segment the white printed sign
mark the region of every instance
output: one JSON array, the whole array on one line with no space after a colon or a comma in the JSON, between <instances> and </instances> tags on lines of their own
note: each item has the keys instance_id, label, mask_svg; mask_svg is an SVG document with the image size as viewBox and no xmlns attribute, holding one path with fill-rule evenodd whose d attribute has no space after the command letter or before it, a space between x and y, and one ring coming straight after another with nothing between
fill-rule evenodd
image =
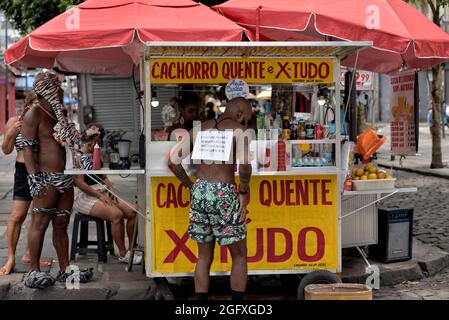
<instances>
[{"instance_id":1,"label":"white printed sign","mask_svg":"<svg viewBox=\"0 0 449 320\"><path fill-rule=\"evenodd\" d=\"M200 131L197 135L193 148L192 159L197 160L202 160L223 161L227 162L230 158L231 149L233 138L233 131L227 131L210 130L206 131Z\"/></svg>"},{"instance_id":2,"label":"white printed sign","mask_svg":"<svg viewBox=\"0 0 449 320\"><path fill-rule=\"evenodd\" d=\"M228 99L230 100L237 97L246 97L249 93L249 87L247 83L243 80L238 79L234 79L230 81L229 81L225 89L225 93Z\"/></svg>"}]
</instances>

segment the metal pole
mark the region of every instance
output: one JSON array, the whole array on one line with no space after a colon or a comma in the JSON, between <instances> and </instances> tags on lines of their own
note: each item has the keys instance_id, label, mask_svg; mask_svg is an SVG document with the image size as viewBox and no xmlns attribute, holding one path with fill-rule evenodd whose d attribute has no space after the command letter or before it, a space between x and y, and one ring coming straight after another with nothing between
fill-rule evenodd
<instances>
[{"instance_id":1,"label":"metal pole","mask_svg":"<svg viewBox=\"0 0 449 320\"><path fill-rule=\"evenodd\" d=\"M9 98L8 100L9 88L8 69L8 67L5 62L5 122L7 122L9 118ZM8 21L5 15L5 44L4 53L5 53L8 46Z\"/></svg>"},{"instance_id":2,"label":"metal pole","mask_svg":"<svg viewBox=\"0 0 449 320\"><path fill-rule=\"evenodd\" d=\"M446 137L445 132L445 105L444 101L441 101L440 106L441 104L440 110L441 108L441 121L442 133L442 137L444 138Z\"/></svg>"},{"instance_id":3,"label":"metal pole","mask_svg":"<svg viewBox=\"0 0 449 320\"><path fill-rule=\"evenodd\" d=\"M445 63L444 66L444 95L446 106L449 105L449 63ZM443 133L444 131L444 125L445 121L444 120L446 117L446 110L443 110L443 114L442 112L443 118ZM444 132L443 138L445 138L445 134Z\"/></svg>"}]
</instances>

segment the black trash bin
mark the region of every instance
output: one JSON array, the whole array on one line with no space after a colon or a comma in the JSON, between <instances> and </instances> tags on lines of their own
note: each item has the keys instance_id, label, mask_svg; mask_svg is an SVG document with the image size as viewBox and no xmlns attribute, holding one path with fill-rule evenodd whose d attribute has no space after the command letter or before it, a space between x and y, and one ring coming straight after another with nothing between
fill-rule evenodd
<instances>
[{"instance_id":1,"label":"black trash bin","mask_svg":"<svg viewBox=\"0 0 449 320\"><path fill-rule=\"evenodd\" d=\"M388 208L379 208L378 213L378 244L369 246L369 258L373 260L385 263L388 263L411 260L412 256L413 222L413 208L403 208L392 207Z\"/></svg>"}]
</instances>

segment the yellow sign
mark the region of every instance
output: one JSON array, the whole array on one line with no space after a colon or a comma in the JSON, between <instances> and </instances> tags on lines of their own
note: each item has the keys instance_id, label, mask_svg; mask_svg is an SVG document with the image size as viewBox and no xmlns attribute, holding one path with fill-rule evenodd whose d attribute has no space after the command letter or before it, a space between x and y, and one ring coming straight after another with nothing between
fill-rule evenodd
<instances>
[{"instance_id":1,"label":"yellow sign","mask_svg":"<svg viewBox=\"0 0 449 320\"><path fill-rule=\"evenodd\" d=\"M185 83L226 83L233 79L240 79L250 83L333 83L333 60L324 58L296 58L274 59L253 58L249 59L239 58L232 59L208 58L188 59L184 58L178 59L156 58L150 60L150 80L152 84Z\"/></svg>"},{"instance_id":2,"label":"yellow sign","mask_svg":"<svg viewBox=\"0 0 449 320\"><path fill-rule=\"evenodd\" d=\"M319 176L254 176L251 180L247 219L248 270L315 270L319 269L338 270L338 212L337 177L333 175L321 175ZM190 192L173 177L158 177L152 179L151 193L152 199L152 274L190 273L194 271L197 255L197 247L195 242L189 238L187 231L189 219ZM231 257L226 247L217 246L211 272L231 271Z\"/></svg>"}]
</instances>

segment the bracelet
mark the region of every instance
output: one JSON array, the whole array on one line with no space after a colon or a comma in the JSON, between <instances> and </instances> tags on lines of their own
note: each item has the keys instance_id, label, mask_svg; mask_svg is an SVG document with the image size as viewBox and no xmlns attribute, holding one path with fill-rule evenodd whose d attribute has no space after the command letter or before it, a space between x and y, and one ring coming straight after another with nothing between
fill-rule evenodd
<instances>
[{"instance_id":1,"label":"bracelet","mask_svg":"<svg viewBox=\"0 0 449 320\"><path fill-rule=\"evenodd\" d=\"M248 193L248 191L245 192L239 191L239 194L242 195L247 195Z\"/></svg>"}]
</instances>

